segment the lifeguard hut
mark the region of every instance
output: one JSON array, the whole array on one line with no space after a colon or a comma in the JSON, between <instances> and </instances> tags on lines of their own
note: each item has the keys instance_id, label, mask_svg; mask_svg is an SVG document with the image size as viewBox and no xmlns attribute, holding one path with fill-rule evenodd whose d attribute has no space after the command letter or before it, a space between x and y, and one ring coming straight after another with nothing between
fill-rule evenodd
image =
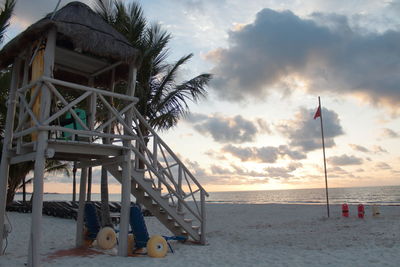
<instances>
[{"instance_id":1,"label":"lifeguard hut","mask_svg":"<svg viewBox=\"0 0 400 267\"><path fill-rule=\"evenodd\" d=\"M43 181L45 161L52 159L77 162L81 172L78 215L76 231L76 247L83 245L84 209L86 194L88 167L103 166L121 183L121 211L118 254L126 257L129 225L130 198L131 194L155 216L175 235L184 235L196 242L205 244L205 197L209 195L174 153L162 140L135 108L138 99L134 96L137 70L140 66L140 54L126 39L86 5L79 2L72 2L35 23L7 44L0 52L0 70L12 65L12 78L10 87L0 172L0 256L3 251L3 233L5 217L6 195L9 165L34 160L34 171L32 217L28 258L28 266L38 266L40 261L39 254L42 232ZM68 116L76 126L61 123ZM115 88L124 88L124 92L118 92ZM85 113L78 112L76 107Z\"/></svg>"}]
</instances>

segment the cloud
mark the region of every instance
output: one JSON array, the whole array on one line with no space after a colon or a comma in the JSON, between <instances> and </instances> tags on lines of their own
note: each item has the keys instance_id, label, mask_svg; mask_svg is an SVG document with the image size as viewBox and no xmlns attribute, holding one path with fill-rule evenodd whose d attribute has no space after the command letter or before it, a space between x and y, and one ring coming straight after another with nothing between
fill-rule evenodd
<instances>
[{"instance_id":1,"label":"cloud","mask_svg":"<svg viewBox=\"0 0 400 267\"><path fill-rule=\"evenodd\" d=\"M382 128L382 137L387 138L398 138L400 137L399 133L394 131L394 130L388 128L384 128L383 130Z\"/></svg>"},{"instance_id":2,"label":"cloud","mask_svg":"<svg viewBox=\"0 0 400 267\"><path fill-rule=\"evenodd\" d=\"M321 131L319 122L312 119L315 112L315 110L310 109L300 108L296 114L294 119L285 121L277 125L277 130L283 135L289 138L289 146L299 149L303 152L308 152L316 149L320 149L322 145L321 142ZM337 113L333 111L323 108L322 112L324 119L324 125L325 147L329 148L335 146L334 138L343 134L344 133Z\"/></svg>"},{"instance_id":3,"label":"cloud","mask_svg":"<svg viewBox=\"0 0 400 267\"><path fill-rule=\"evenodd\" d=\"M380 162L376 164L375 167L382 170L388 170L393 168L388 164L384 162Z\"/></svg>"},{"instance_id":4,"label":"cloud","mask_svg":"<svg viewBox=\"0 0 400 267\"><path fill-rule=\"evenodd\" d=\"M376 153L388 153L388 151L380 146L376 145L374 145L373 148L373 152Z\"/></svg>"},{"instance_id":5,"label":"cloud","mask_svg":"<svg viewBox=\"0 0 400 267\"><path fill-rule=\"evenodd\" d=\"M349 144L349 145L353 150L366 153L378 154L381 153L388 153L386 149L382 148L381 146L375 145L370 149L367 148L363 146L354 144Z\"/></svg>"},{"instance_id":6,"label":"cloud","mask_svg":"<svg viewBox=\"0 0 400 267\"><path fill-rule=\"evenodd\" d=\"M354 150L367 153L371 151L365 147L359 145L353 144L349 144L350 147Z\"/></svg>"},{"instance_id":7,"label":"cloud","mask_svg":"<svg viewBox=\"0 0 400 267\"><path fill-rule=\"evenodd\" d=\"M363 163L363 159L355 156L349 156L344 154L340 156L334 156L329 158L328 161L330 163L336 166L353 165L360 165Z\"/></svg>"},{"instance_id":8,"label":"cloud","mask_svg":"<svg viewBox=\"0 0 400 267\"><path fill-rule=\"evenodd\" d=\"M284 178L288 178L293 177L293 176L292 172L301 167L302 167L302 164L300 163L291 162L287 167L271 167L265 168L268 177L277 179Z\"/></svg>"},{"instance_id":9,"label":"cloud","mask_svg":"<svg viewBox=\"0 0 400 267\"><path fill-rule=\"evenodd\" d=\"M280 158L284 158L286 157L290 159L297 160L304 159L307 157L304 153L294 150L289 149L289 147L282 145L278 147L266 146L268 147L240 147L231 145L227 145L222 148L222 152L227 152L243 161L252 161L266 163L274 163Z\"/></svg>"},{"instance_id":10,"label":"cloud","mask_svg":"<svg viewBox=\"0 0 400 267\"><path fill-rule=\"evenodd\" d=\"M188 122L193 124L194 129L200 133L206 136L211 136L214 141L221 143L240 143L251 142L255 140L257 133L261 133L269 130L268 126L265 121L258 119L254 122L246 119L239 115L232 117L225 117L219 114L215 114L207 116L202 114L195 113L189 116L187 120Z\"/></svg>"},{"instance_id":11,"label":"cloud","mask_svg":"<svg viewBox=\"0 0 400 267\"><path fill-rule=\"evenodd\" d=\"M31 24L42 18L48 14L48 13L53 12L56 6L58 1L40 0L18 0L14 12L15 15L13 17L12 22L19 24L21 28L25 28ZM59 9L64 6L68 3L75 0L62 0ZM81 0L80 2L90 5L93 0Z\"/></svg>"},{"instance_id":12,"label":"cloud","mask_svg":"<svg viewBox=\"0 0 400 267\"><path fill-rule=\"evenodd\" d=\"M266 96L279 85L285 84L293 89L293 80L303 82L304 88L310 92L330 91L339 94L354 94L364 97L373 103L388 104L396 106L400 99L399 89L400 79L400 60L396 55L400 55L400 31L388 30L382 33L372 32L359 28L352 29L347 17L335 14L314 14L308 19L302 18L289 11L275 11L267 8L258 12L254 21L238 30L229 32L228 47L212 51L213 58L217 63L211 72L215 74L213 85L219 95L225 99L236 101L240 101L247 98L260 99Z\"/></svg>"}]
</instances>

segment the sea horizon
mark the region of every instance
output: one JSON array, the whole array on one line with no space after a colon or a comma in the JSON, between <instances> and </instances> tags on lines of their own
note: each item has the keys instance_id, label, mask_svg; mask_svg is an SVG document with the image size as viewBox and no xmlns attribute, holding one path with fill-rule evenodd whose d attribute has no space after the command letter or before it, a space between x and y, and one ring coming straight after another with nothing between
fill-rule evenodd
<instances>
[{"instance_id":1,"label":"sea horizon","mask_svg":"<svg viewBox=\"0 0 400 267\"><path fill-rule=\"evenodd\" d=\"M242 191L231 191L209 192L210 197L206 199L207 203L245 204L326 204L326 199L325 188L305 188L301 189L260 190ZM378 186L356 187L341 187L329 188L328 192L330 204L341 204L346 203L350 204L391 205L400 205L400 186L395 185L389 186ZM54 193L48 192L44 194L44 201L72 201L72 193ZM111 193L109 196L110 201L120 201L120 193ZM91 198L94 201L100 201L100 193L92 193ZM22 200L22 193L19 191L14 200ZM29 199L31 193L29 192L26 197ZM132 195L130 200L134 201L135 199ZM79 194L77 194L77 200Z\"/></svg>"}]
</instances>

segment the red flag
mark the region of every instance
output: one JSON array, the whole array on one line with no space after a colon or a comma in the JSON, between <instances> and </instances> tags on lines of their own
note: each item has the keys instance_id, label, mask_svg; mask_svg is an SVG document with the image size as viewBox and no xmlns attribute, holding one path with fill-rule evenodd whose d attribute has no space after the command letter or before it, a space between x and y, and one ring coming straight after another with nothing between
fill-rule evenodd
<instances>
[{"instance_id":1,"label":"red flag","mask_svg":"<svg viewBox=\"0 0 400 267\"><path fill-rule=\"evenodd\" d=\"M318 108L314 116L314 120L319 117L321 116L321 108L319 105Z\"/></svg>"}]
</instances>

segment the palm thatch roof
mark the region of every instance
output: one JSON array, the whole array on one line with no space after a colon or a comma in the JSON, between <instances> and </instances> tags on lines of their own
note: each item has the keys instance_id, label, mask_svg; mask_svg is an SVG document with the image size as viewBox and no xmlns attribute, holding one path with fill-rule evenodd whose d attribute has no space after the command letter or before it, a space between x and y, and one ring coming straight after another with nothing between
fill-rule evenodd
<instances>
[{"instance_id":1,"label":"palm thatch roof","mask_svg":"<svg viewBox=\"0 0 400 267\"><path fill-rule=\"evenodd\" d=\"M67 40L73 45L73 49L81 51L92 55L119 61L139 63L139 54L138 50L131 46L125 37L108 24L88 6L80 2L71 2L56 12L52 18L52 12L37 22L33 24L7 44L0 52L0 69L3 69L12 63L14 58L22 52L28 46L45 34L50 29L54 27L57 29L57 43L61 40Z\"/></svg>"}]
</instances>

